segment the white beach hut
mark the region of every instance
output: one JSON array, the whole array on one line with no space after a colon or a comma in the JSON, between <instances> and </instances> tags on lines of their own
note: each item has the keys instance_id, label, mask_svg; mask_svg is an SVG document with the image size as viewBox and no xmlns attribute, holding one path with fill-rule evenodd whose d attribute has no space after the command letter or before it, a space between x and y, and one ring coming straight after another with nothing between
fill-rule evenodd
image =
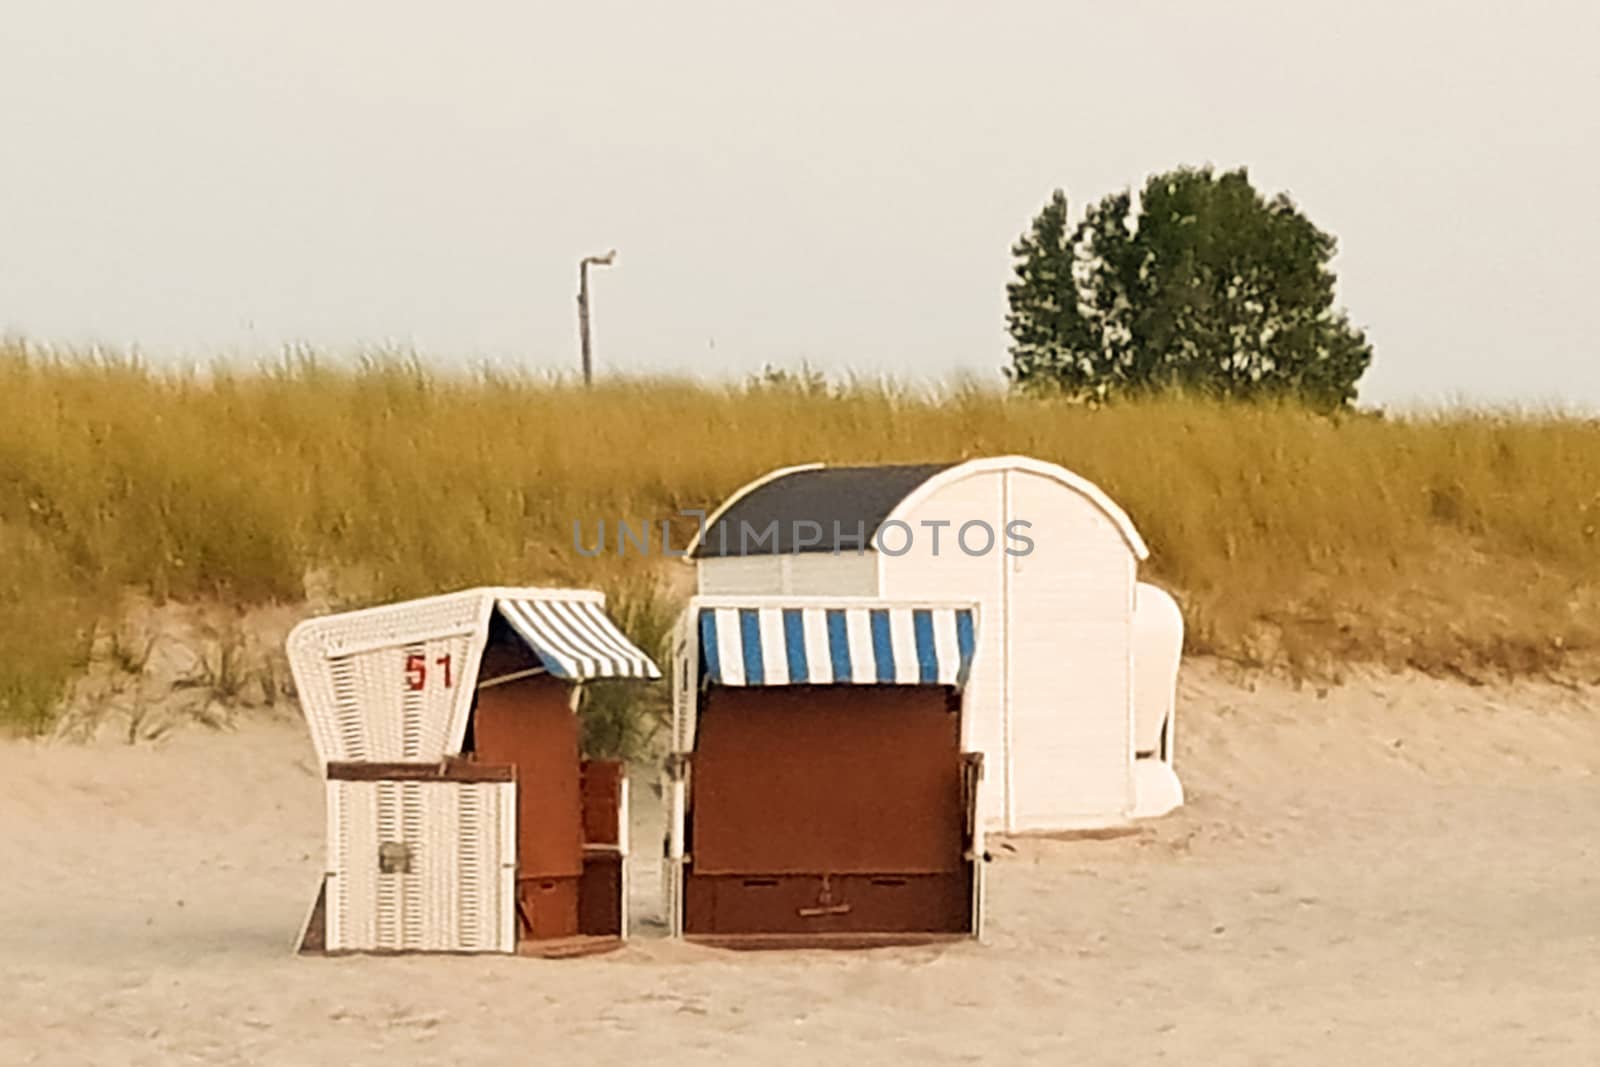
<instances>
[{"instance_id":1,"label":"white beach hut","mask_svg":"<svg viewBox=\"0 0 1600 1067\"><path fill-rule=\"evenodd\" d=\"M302 706L326 779L328 829L326 873L302 937L303 950L575 953L613 943L626 935L627 793L620 763L580 760L575 710L580 683L601 678L659 679L659 669L606 616L602 594L581 589L483 588L306 620L291 632L286 647Z\"/></svg>"},{"instance_id":2,"label":"white beach hut","mask_svg":"<svg viewBox=\"0 0 1600 1067\"><path fill-rule=\"evenodd\" d=\"M701 595L813 595L905 599L951 597L979 602L984 622L968 694L968 747L985 754L993 787L985 791L983 816L986 826L1007 832L1102 827L1167 810L1181 798L1168 747L1143 748L1135 717L1137 573L1148 549L1128 515L1097 486L1061 466L1026 457L1006 456L946 464L840 467L813 464L776 470L740 489L708 518L689 548ZM1171 740L1172 701L1152 694L1147 705L1163 708L1164 721L1145 732ZM1157 628L1151 645L1171 638L1170 625ZM1139 771L1140 753L1164 766Z\"/></svg>"}]
</instances>

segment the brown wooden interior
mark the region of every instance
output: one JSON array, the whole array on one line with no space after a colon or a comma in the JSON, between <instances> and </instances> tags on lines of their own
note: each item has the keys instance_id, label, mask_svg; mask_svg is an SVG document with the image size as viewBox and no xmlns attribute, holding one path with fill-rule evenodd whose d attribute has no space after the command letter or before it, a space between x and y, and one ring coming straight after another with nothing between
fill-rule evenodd
<instances>
[{"instance_id":1,"label":"brown wooden interior","mask_svg":"<svg viewBox=\"0 0 1600 1067\"><path fill-rule=\"evenodd\" d=\"M623 904L622 856L614 851L598 851L587 856L579 885L578 898L579 914L578 918L579 932L586 936L622 936L621 923Z\"/></svg>"},{"instance_id":2,"label":"brown wooden interior","mask_svg":"<svg viewBox=\"0 0 1600 1067\"><path fill-rule=\"evenodd\" d=\"M582 797L583 837L586 846L599 845L619 845L620 811L624 765L621 761L607 760L585 760L580 767L580 781Z\"/></svg>"},{"instance_id":3,"label":"brown wooden interior","mask_svg":"<svg viewBox=\"0 0 1600 1067\"><path fill-rule=\"evenodd\" d=\"M579 927L582 934L588 936L621 936L624 901L623 860L620 840L622 788L626 766L619 760L585 760L580 768L584 846L584 863L579 892Z\"/></svg>"},{"instance_id":4,"label":"brown wooden interior","mask_svg":"<svg viewBox=\"0 0 1600 1067\"><path fill-rule=\"evenodd\" d=\"M623 900L618 825L623 767L617 762L580 760L579 722L571 707L571 683L540 673L479 689L470 732L474 760L485 765L504 764L514 767L517 784L517 894L519 941L560 941L588 936L620 936ZM525 659L492 640L484 660L484 679L527 669Z\"/></svg>"},{"instance_id":5,"label":"brown wooden interior","mask_svg":"<svg viewBox=\"0 0 1600 1067\"><path fill-rule=\"evenodd\" d=\"M945 688L916 686L800 686L767 688L711 688L701 700L690 774L683 929L689 936L822 939L862 935L960 935L972 931L970 836L971 774L960 750L959 717Z\"/></svg>"}]
</instances>

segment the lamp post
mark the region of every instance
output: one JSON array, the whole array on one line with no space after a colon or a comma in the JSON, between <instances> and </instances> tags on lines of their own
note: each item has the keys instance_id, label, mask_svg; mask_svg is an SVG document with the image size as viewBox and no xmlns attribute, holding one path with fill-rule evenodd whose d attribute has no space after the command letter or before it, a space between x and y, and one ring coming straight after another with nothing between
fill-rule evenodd
<instances>
[{"instance_id":1,"label":"lamp post","mask_svg":"<svg viewBox=\"0 0 1600 1067\"><path fill-rule=\"evenodd\" d=\"M580 260L580 287L578 297L581 356L583 378L585 386L592 385L592 359L588 270L590 266L609 266L613 264L616 256L616 249L599 256L587 256Z\"/></svg>"}]
</instances>

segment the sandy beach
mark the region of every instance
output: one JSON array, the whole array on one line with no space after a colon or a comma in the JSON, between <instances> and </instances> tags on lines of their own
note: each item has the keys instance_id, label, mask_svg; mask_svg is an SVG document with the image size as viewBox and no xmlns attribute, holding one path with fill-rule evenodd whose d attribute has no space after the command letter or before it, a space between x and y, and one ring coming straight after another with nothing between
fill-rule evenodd
<instances>
[{"instance_id":1,"label":"sandy beach","mask_svg":"<svg viewBox=\"0 0 1600 1067\"><path fill-rule=\"evenodd\" d=\"M1531 683L1489 688L1412 676L1359 678L1327 690L1236 677L1203 661L1186 665L1180 698L1179 767L1191 800L1182 813L1105 840L994 840L987 944L853 953L732 954L661 941L655 856L662 816L649 767L635 771L634 942L612 956L566 961L495 958L296 958L291 948L316 884L322 846L322 796L309 740L298 718L249 719L224 732L190 728L153 744L0 742L0 1064L341 1063L1148 1063L1593 1063L1600 1037L1600 690Z\"/></svg>"}]
</instances>

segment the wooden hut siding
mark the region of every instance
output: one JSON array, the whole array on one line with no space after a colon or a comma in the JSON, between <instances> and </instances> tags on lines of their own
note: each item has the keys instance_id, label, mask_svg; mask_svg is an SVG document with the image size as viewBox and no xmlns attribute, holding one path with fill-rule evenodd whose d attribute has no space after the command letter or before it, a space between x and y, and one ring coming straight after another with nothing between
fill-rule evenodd
<instances>
[{"instance_id":1,"label":"wooden hut siding","mask_svg":"<svg viewBox=\"0 0 1600 1067\"><path fill-rule=\"evenodd\" d=\"M326 874L326 946L329 951L407 951L508 952L514 949L515 784L508 782L334 780L328 783L328 868Z\"/></svg>"},{"instance_id":2,"label":"wooden hut siding","mask_svg":"<svg viewBox=\"0 0 1600 1067\"><path fill-rule=\"evenodd\" d=\"M787 565L782 592L787 595L804 596L873 596L878 594L878 570L875 552L869 551L844 551L837 554L811 553L781 557Z\"/></svg>"},{"instance_id":3,"label":"wooden hut siding","mask_svg":"<svg viewBox=\"0 0 1600 1067\"><path fill-rule=\"evenodd\" d=\"M702 591L754 596L812 592L902 599L938 596L976 599L984 609L979 651L967 690L966 745L987 755L990 786L983 791L985 825L1001 830L1056 829L1115 825L1137 813L1133 742L1134 598L1138 564L1149 552L1127 515L1094 484L1054 464L1015 455L943 466L860 468L795 468L759 479L716 513L727 524L742 515L800 517L810 508L853 525L858 515L892 550L840 555L781 546L760 557L724 557L709 549L694 552ZM961 548L961 527L978 519L994 532L994 546L975 555ZM1008 529L1013 522L1033 544L1027 555L1009 555ZM990 535L979 526L969 532L967 548L982 550Z\"/></svg>"},{"instance_id":4,"label":"wooden hut siding","mask_svg":"<svg viewBox=\"0 0 1600 1067\"><path fill-rule=\"evenodd\" d=\"M706 595L734 595L769 594L833 596L872 596L878 594L878 567L875 551L806 554L711 557L704 559L699 566L699 593Z\"/></svg>"},{"instance_id":5,"label":"wooden hut siding","mask_svg":"<svg viewBox=\"0 0 1600 1067\"><path fill-rule=\"evenodd\" d=\"M1010 669L1007 826L1013 830L1054 829L1124 818L1132 813L1131 624L1135 580L1134 559L1117 529L1100 509L1083 506L1059 486L1031 472L1007 472L1008 517L1033 522L1035 548L1030 554L1006 557L1006 662Z\"/></svg>"},{"instance_id":6,"label":"wooden hut siding","mask_svg":"<svg viewBox=\"0 0 1600 1067\"><path fill-rule=\"evenodd\" d=\"M783 563L785 557L764 554L744 557L733 556L708 559L697 568L699 593L713 595L738 595L779 590L784 582Z\"/></svg>"}]
</instances>

